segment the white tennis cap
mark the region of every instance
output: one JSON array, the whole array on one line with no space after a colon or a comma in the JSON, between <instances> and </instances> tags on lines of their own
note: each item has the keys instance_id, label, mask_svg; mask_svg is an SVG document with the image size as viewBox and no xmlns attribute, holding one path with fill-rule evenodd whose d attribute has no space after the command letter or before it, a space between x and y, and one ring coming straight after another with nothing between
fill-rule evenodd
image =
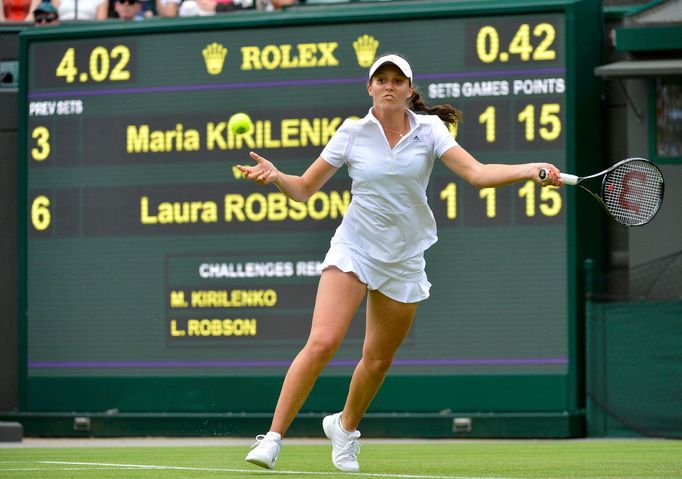
<instances>
[{"instance_id":1,"label":"white tennis cap","mask_svg":"<svg viewBox=\"0 0 682 479\"><path fill-rule=\"evenodd\" d=\"M398 67L405 76L413 83L413 76L411 68L408 62L403 58L397 55L390 54L382 56L376 60L369 70L369 78L371 78L378 68L387 63L391 63Z\"/></svg>"}]
</instances>

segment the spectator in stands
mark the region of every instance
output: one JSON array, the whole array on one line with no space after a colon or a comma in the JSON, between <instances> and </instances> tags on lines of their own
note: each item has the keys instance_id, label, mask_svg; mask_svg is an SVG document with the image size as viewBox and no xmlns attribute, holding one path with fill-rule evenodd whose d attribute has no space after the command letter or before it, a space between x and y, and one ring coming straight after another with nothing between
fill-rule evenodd
<instances>
[{"instance_id":1,"label":"spectator in stands","mask_svg":"<svg viewBox=\"0 0 682 479\"><path fill-rule=\"evenodd\" d=\"M178 15L182 17L193 16L200 16L213 15L217 13L225 13L248 10L256 10L256 0L182 0L179 9Z\"/></svg>"},{"instance_id":2,"label":"spectator in stands","mask_svg":"<svg viewBox=\"0 0 682 479\"><path fill-rule=\"evenodd\" d=\"M248 10L270 11L281 9L282 7L298 3L298 0L156 0L156 7L158 15L165 17L209 16L218 13L225 13L237 11Z\"/></svg>"},{"instance_id":3,"label":"spectator in stands","mask_svg":"<svg viewBox=\"0 0 682 479\"><path fill-rule=\"evenodd\" d=\"M257 0L257 9L263 11L267 11L278 10L288 6L293 5L297 3L304 3L297 0Z\"/></svg>"},{"instance_id":4,"label":"spectator in stands","mask_svg":"<svg viewBox=\"0 0 682 479\"><path fill-rule=\"evenodd\" d=\"M153 17L157 14L154 9L154 0L138 0L141 6L141 10L140 15L143 18L149 18Z\"/></svg>"},{"instance_id":5,"label":"spectator in stands","mask_svg":"<svg viewBox=\"0 0 682 479\"><path fill-rule=\"evenodd\" d=\"M114 9L118 16L118 18L124 21L139 20L144 19L144 15L142 12L142 6L139 0L114 0Z\"/></svg>"},{"instance_id":6,"label":"spectator in stands","mask_svg":"<svg viewBox=\"0 0 682 479\"><path fill-rule=\"evenodd\" d=\"M216 7L216 13L224 13L236 11L247 10L252 10L256 9L256 0L217 0Z\"/></svg>"},{"instance_id":7,"label":"spectator in stands","mask_svg":"<svg viewBox=\"0 0 682 479\"><path fill-rule=\"evenodd\" d=\"M53 26L59 24L59 14L58 10L51 2L51 0L46 0L41 3L33 10L34 24L37 26L41 26L48 25Z\"/></svg>"},{"instance_id":8,"label":"spectator in stands","mask_svg":"<svg viewBox=\"0 0 682 479\"><path fill-rule=\"evenodd\" d=\"M177 17L179 14L179 10L182 0L155 0L157 14L162 17Z\"/></svg>"},{"instance_id":9,"label":"spectator in stands","mask_svg":"<svg viewBox=\"0 0 682 479\"><path fill-rule=\"evenodd\" d=\"M140 5L140 9L134 18L134 20L140 20L146 18L152 18L155 14L153 4L155 0L136 0ZM107 14L108 14L107 18L112 19L119 19L121 18L117 10L116 4L116 0L104 0L108 5Z\"/></svg>"},{"instance_id":10,"label":"spectator in stands","mask_svg":"<svg viewBox=\"0 0 682 479\"><path fill-rule=\"evenodd\" d=\"M54 5L58 8L60 20L102 20L107 18L107 4L106 0L53 0Z\"/></svg>"},{"instance_id":11,"label":"spectator in stands","mask_svg":"<svg viewBox=\"0 0 682 479\"><path fill-rule=\"evenodd\" d=\"M0 21L33 21L33 11L42 0L0 0Z\"/></svg>"},{"instance_id":12,"label":"spectator in stands","mask_svg":"<svg viewBox=\"0 0 682 479\"><path fill-rule=\"evenodd\" d=\"M176 15L182 17L207 16L211 16L216 14L216 10L217 0L182 0L174 7L177 11Z\"/></svg>"}]
</instances>

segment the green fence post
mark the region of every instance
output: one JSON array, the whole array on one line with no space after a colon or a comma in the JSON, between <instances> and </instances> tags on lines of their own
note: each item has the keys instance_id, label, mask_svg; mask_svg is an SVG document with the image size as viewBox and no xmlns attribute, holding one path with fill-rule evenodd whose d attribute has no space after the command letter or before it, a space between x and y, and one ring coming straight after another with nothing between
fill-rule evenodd
<instances>
[{"instance_id":1,"label":"green fence post","mask_svg":"<svg viewBox=\"0 0 682 479\"><path fill-rule=\"evenodd\" d=\"M599 321L597 306L594 300L595 294L594 261L587 258L584 263L585 294L586 348L586 402L586 410L587 432L588 437L602 437L606 435L606 423L603 409L595 401L595 397L601 396L599 392L603 392L606 372L604 365L605 355L600 353L605 346L605 324Z\"/></svg>"}]
</instances>

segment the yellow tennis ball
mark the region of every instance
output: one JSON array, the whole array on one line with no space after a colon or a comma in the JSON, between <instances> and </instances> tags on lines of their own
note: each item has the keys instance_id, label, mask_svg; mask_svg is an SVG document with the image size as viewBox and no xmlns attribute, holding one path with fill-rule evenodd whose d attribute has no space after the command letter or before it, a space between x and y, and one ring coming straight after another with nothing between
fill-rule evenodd
<instances>
[{"instance_id":1,"label":"yellow tennis ball","mask_svg":"<svg viewBox=\"0 0 682 479\"><path fill-rule=\"evenodd\" d=\"M228 127L231 132L237 135L245 134L251 131L253 127L253 123L249 116L245 113L239 113L235 114L231 116L228 122Z\"/></svg>"}]
</instances>

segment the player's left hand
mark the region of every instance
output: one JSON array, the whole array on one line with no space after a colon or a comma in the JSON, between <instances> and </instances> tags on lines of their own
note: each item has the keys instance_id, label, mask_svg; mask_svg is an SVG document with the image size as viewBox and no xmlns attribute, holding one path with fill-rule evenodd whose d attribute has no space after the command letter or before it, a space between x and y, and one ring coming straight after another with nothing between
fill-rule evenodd
<instances>
[{"instance_id":1,"label":"player's left hand","mask_svg":"<svg viewBox=\"0 0 682 479\"><path fill-rule=\"evenodd\" d=\"M237 165L237 168L244 173L244 177L262 185L274 183L277 181L279 172L277 168L268 160L254 152L250 152L250 156L257 164L251 167L247 167L242 165Z\"/></svg>"}]
</instances>

